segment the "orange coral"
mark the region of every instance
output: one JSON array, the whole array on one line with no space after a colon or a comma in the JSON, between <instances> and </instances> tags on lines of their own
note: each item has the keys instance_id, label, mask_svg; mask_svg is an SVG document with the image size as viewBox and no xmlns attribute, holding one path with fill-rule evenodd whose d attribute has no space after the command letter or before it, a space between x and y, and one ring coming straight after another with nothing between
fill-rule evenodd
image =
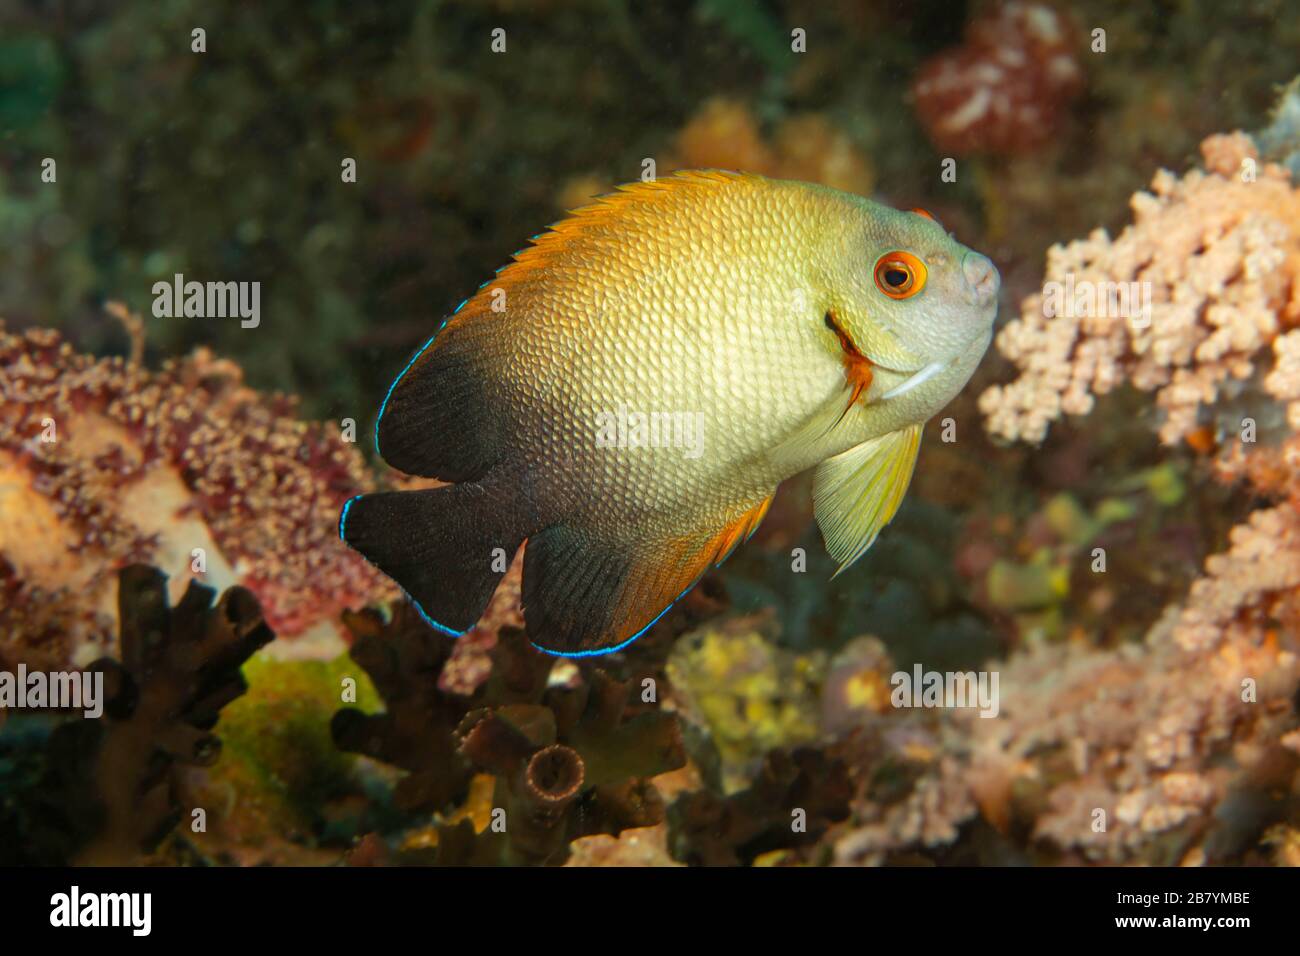
<instances>
[{"instance_id":1,"label":"orange coral","mask_svg":"<svg viewBox=\"0 0 1300 956\"><path fill-rule=\"evenodd\" d=\"M679 133L670 159L664 164L665 168L720 168L753 172L774 177L809 181L860 194L869 194L874 186L874 174L870 163L849 137L821 114L810 113L791 116L776 126L770 141L764 137L757 120L744 103L716 97L706 102Z\"/></svg>"},{"instance_id":2,"label":"orange coral","mask_svg":"<svg viewBox=\"0 0 1300 956\"><path fill-rule=\"evenodd\" d=\"M871 163L849 136L820 114L808 113L791 116L775 126L770 138L765 136L757 118L745 103L727 98L713 98L705 102L680 131L667 155L657 163L660 175L679 169L723 169L750 172L772 177L814 182L861 195L871 194L876 177ZM613 185L593 175L582 175L567 181L556 198L561 208L573 208L610 189Z\"/></svg>"},{"instance_id":3,"label":"orange coral","mask_svg":"<svg viewBox=\"0 0 1300 956\"><path fill-rule=\"evenodd\" d=\"M767 174L775 170L777 161L774 150L765 142L756 119L746 104L739 101L722 98L715 98L705 102L677 135L674 165L684 168L724 168Z\"/></svg>"}]
</instances>

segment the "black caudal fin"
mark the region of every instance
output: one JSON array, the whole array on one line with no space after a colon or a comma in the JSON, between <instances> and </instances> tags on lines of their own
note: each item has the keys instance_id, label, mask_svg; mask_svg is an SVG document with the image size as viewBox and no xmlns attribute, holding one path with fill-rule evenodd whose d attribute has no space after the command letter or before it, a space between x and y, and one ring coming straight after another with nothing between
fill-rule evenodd
<instances>
[{"instance_id":1,"label":"black caudal fin","mask_svg":"<svg viewBox=\"0 0 1300 956\"><path fill-rule=\"evenodd\" d=\"M448 633L461 634L476 623L529 530L514 504L473 483L431 489L362 495L347 502L339 519L339 537L400 584L431 624Z\"/></svg>"},{"instance_id":2,"label":"black caudal fin","mask_svg":"<svg viewBox=\"0 0 1300 956\"><path fill-rule=\"evenodd\" d=\"M406 473L455 482L472 481L483 477L501 457L502 418L496 413L490 376L485 371L492 353L483 346L483 337L501 332L487 327L491 324L477 315L471 325L447 327L418 353L394 381L380 409L376 427L376 449L389 464Z\"/></svg>"}]
</instances>

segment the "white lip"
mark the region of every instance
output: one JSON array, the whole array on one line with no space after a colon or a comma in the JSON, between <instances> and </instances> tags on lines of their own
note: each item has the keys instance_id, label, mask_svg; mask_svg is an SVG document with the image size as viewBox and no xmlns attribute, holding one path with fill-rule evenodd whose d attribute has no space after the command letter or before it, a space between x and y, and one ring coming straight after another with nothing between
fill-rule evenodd
<instances>
[{"instance_id":1,"label":"white lip","mask_svg":"<svg viewBox=\"0 0 1300 956\"><path fill-rule=\"evenodd\" d=\"M924 383L946 368L946 363L934 362L925 366L913 374L907 379L882 395L880 400L886 400L899 397L911 391Z\"/></svg>"}]
</instances>

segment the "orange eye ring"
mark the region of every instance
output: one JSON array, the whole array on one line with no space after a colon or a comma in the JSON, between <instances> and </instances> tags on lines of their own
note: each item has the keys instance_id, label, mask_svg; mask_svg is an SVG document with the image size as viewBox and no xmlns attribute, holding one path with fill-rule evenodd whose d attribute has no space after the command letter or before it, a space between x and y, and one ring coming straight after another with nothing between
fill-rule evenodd
<instances>
[{"instance_id":1,"label":"orange eye ring","mask_svg":"<svg viewBox=\"0 0 1300 956\"><path fill-rule=\"evenodd\" d=\"M910 253L902 251L895 251L886 254L877 261L874 270L874 279L879 290L888 297L898 300L910 298L920 292L925 287L928 273L925 264L918 258Z\"/></svg>"},{"instance_id":2,"label":"orange eye ring","mask_svg":"<svg viewBox=\"0 0 1300 956\"><path fill-rule=\"evenodd\" d=\"M932 221L937 221L936 217L926 209L920 207L916 207L909 210L913 213L921 216Z\"/></svg>"}]
</instances>

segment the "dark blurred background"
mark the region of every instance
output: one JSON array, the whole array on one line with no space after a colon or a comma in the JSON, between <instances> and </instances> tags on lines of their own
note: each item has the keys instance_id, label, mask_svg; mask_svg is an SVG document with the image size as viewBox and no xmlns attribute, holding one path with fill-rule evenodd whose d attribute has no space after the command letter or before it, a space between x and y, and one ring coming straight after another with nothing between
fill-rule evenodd
<instances>
[{"instance_id":1,"label":"dark blurred background","mask_svg":"<svg viewBox=\"0 0 1300 956\"><path fill-rule=\"evenodd\" d=\"M991 5L950 1L679 0L649 4L602 0L219 2L172 0L130 3L0 0L0 314L11 327L52 324L85 349L126 352L125 336L102 305L118 299L145 317L150 361L206 344L243 363L253 384L299 394L310 413L368 421L387 381L440 319L532 235L584 198L641 175L643 158L655 158L660 173L679 165L725 165L830 182L905 205L930 205L964 241L995 255L1014 293L1018 265L1035 281L1047 243L1127 219L1126 197L1160 163L1182 166L1203 134L1240 125L1258 125L1277 85L1294 69L1300 23L1278 2L1085 2L1069 5L1084 45L1092 23L1107 26L1109 49L1081 63L1087 81L1042 146L964 158L958 182L946 184L908 88L925 59L961 43L967 23ZM151 285L178 272L193 280L261 280L263 326L253 334L232 321L183 322L151 316ZM57 159L57 183L39 181L44 157ZM357 183L340 181L345 156L357 161ZM191 30L206 30L206 53L191 52ZM492 30L505 29L506 52L492 52ZM791 52L795 28L805 30L806 53Z\"/></svg>"}]
</instances>

